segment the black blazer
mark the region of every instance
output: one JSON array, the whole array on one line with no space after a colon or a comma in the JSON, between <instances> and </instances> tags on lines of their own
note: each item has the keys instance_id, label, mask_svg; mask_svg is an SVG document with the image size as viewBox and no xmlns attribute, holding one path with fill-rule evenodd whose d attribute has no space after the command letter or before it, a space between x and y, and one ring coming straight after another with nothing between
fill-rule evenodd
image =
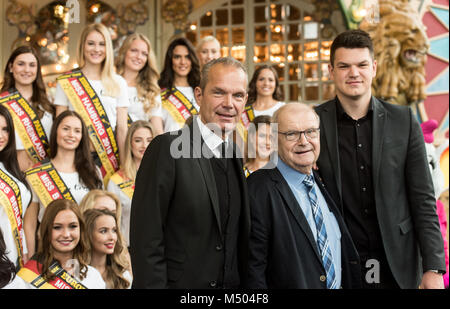
<instances>
[{"instance_id":1,"label":"black blazer","mask_svg":"<svg viewBox=\"0 0 450 309\"><path fill-rule=\"evenodd\" d=\"M391 104L372 97L373 107L372 170L376 210L383 243L389 265L394 277L401 288L417 288L420 283L423 271L434 269L445 271L445 261L442 238L438 218L436 212L436 203L432 180L429 170L423 136L420 126L410 108ZM319 171L327 188L334 200L342 210L342 194L341 174L338 145L338 139L335 98L317 107L315 111L319 114L321 121L320 127L321 151L317 164Z\"/></svg>"},{"instance_id":2,"label":"black blazer","mask_svg":"<svg viewBox=\"0 0 450 309\"><path fill-rule=\"evenodd\" d=\"M293 193L277 168L272 169L261 169L251 174L248 179L248 186L251 209L251 225L248 288L265 289L270 288L304 289L308 288L326 289L325 270L314 237L307 221ZM361 288L361 282L359 257L339 212L320 180L315 173L316 181L339 225L341 232L342 288Z\"/></svg>"},{"instance_id":3,"label":"black blazer","mask_svg":"<svg viewBox=\"0 0 450 309\"><path fill-rule=\"evenodd\" d=\"M215 286L224 264L223 241L224 237L221 225L217 188L210 161L203 156L201 149L202 139L195 118L190 124L175 132L166 133L155 138L147 149L137 174L135 192L132 200L130 230L130 251L133 268L133 288L210 288ZM238 260L237 264L241 278L241 285L245 282L247 271L248 239L250 230L250 218L245 177L242 170L242 162L238 159L233 159L238 161L242 199L242 206L238 232L238 249ZM186 152L184 157L176 159L172 158L173 153L180 150Z\"/></svg>"}]
</instances>

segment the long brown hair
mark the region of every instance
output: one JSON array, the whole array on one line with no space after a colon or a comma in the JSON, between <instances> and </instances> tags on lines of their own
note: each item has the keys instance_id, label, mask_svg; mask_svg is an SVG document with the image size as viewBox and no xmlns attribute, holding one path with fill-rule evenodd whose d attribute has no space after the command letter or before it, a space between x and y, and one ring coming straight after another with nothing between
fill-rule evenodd
<instances>
[{"instance_id":1,"label":"long brown hair","mask_svg":"<svg viewBox=\"0 0 450 309\"><path fill-rule=\"evenodd\" d=\"M78 260L80 267L80 279L83 280L87 274L89 243L85 231L85 226L83 218L77 204L71 200L59 199L51 202L46 208L39 228L40 236L41 236L38 243L37 258L42 266L39 270L43 277L48 281L54 279L55 275L50 271L49 267L55 260L53 255L54 251L52 244L52 233L54 221L58 213L65 210L70 210L75 214L78 220L80 231L80 239L73 252L73 259Z\"/></svg>"},{"instance_id":2,"label":"long brown hair","mask_svg":"<svg viewBox=\"0 0 450 309\"><path fill-rule=\"evenodd\" d=\"M130 286L130 282L124 277L124 273L128 268L129 266L125 256L125 249L123 245L123 238L120 231L120 226L118 226L117 219L115 214L105 209L89 209L84 212L84 217L86 226L86 230L91 246L91 255L92 257L93 243L93 236L95 229L96 220L102 216L110 216L114 218L116 225L116 229L117 239L114 250L112 254L107 255L106 272L106 283L109 289L125 289Z\"/></svg>"},{"instance_id":3,"label":"long brown hair","mask_svg":"<svg viewBox=\"0 0 450 309\"><path fill-rule=\"evenodd\" d=\"M248 90L248 98L247 105L251 105L255 102L257 98L257 94L256 83L260 74L262 70L267 69L269 69L274 75L275 80L276 84L275 86L275 90L272 96L274 100L281 101L283 100L283 95L279 82L279 78L277 72L272 66L268 65L260 65L255 71L249 83Z\"/></svg>"},{"instance_id":4,"label":"long brown hair","mask_svg":"<svg viewBox=\"0 0 450 309\"><path fill-rule=\"evenodd\" d=\"M55 114L55 107L48 99L44 82L42 77L40 60L38 54L32 47L28 46L20 46L13 51L10 56L6 64L4 72L4 78L0 92L15 90L15 80L13 74L10 70L15 60L19 55L23 54L30 53L36 58L37 64L37 74L35 79L32 85L33 92L30 103L37 112L39 118L42 118L45 110L54 116Z\"/></svg>"},{"instance_id":5,"label":"long brown hair","mask_svg":"<svg viewBox=\"0 0 450 309\"><path fill-rule=\"evenodd\" d=\"M10 282L14 279L15 275L15 265L8 258L6 254L7 250L5 242L3 236L1 228L0 231L0 289L7 285Z\"/></svg>"},{"instance_id":6,"label":"long brown hair","mask_svg":"<svg viewBox=\"0 0 450 309\"><path fill-rule=\"evenodd\" d=\"M134 40L141 40L146 43L148 50L147 62L143 68L139 71L136 82L137 82L137 91L139 99L143 99L144 112L148 115L150 115L150 110L158 105L156 99L160 94L160 88L158 84L158 80L160 76L157 66L156 58L150 42L147 37L139 33L133 33L126 38L121 47L116 58L116 68L118 74L123 75L125 68L125 60L126 54Z\"/></svg>"},{"instance_id":7,"label":"long brown hair","mask_svg":"<svg viewBox=\"0 0 450 309\"><path fill-rule=\"evenodd\" d=\"M158 83L161 89L166 88L169 90L165 96L166 100L171 94L171 88L174 87L175 74L173 70L172 63L174 49L178 46L185 46L188 51L188 57L191 62L191 70L189 73L187 78L189 86L194 89L200 84L200 78L201 80L199 61L196 54L195 49L190 41L185 38L177 38L170 43L167 50L165 55L164 66L159 79Z\"/></svg>"},{"instance_id":8,"label":"long brown hair","mask_svg":"<svg viewBox=\"0 0 450 309\"><path fill-rule=\"evenodd\" d=\"M81 180L90 190L94 189L98 189L102 187L102 181L99 177L97 171L96 166L92 158L89 147L89 138L87 129L80 115L74 111L67 110L58 115L58 116L53 123L50 136L50 158L52 159L56 157L58 149L57 140L57 129L64 118L71 116L77 117L80 120L82 128L82 137L78 146L75 151L75 167Z\"/></svg>"},{"instance_id":9,"label":"long brown hair","mask_svg":"<svg viewBox=\"0 0 450 309\"><path fill-rule=\"evenodd\" d=\"M0 160L4 165L5 169L13 176L25 185L28 190L30 189L27 181L26 181L24 173L20 169L19 164L17 158L17 152L15 138L14 129L14 125L13 120L9 112L5 106L0 105L0 116L3 116L5 119L9 137L8 142L4 149L0 153Z\"/></svg>"}]
</instances>

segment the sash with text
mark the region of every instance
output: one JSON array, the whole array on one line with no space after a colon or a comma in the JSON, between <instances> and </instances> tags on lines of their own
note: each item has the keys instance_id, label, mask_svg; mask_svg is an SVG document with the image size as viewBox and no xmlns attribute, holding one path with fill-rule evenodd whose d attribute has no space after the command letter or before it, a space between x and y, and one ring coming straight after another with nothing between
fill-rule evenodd
<instances>
[{"instance_id":1,"label":"sash with text","mask_svg":"<svg viewBox=\"0 0 450 309\"><path fill-rule=\"evenodd\" d=\"M56 276L53 280L47 281L43 278L39 270L42 269L42 265L34 259L29 260L21 270L16 274L36 288L41 289L87 289L82 283L64 270L56 260L49 268L51 272Z\"/></svg>"},{"instance_id":2,"label":"sash with text","mask_svg":"<svg viewBox=\"0 0 450 309\"><path fill-rule=\"evenodd\" d=\"M174 87L170 90L171 94L165 99L167 93L170 89L165 88L161 90L162 105L168 112L175 121L181 126L183 126L187 119L193 115L197 115L199 113L193 103L188 100L178 89Z\"/></svg>"},{"instance_id":3,"label":"sash with text","mask_svg":"<svg viewBox=\"0 0 450 309\"><path fill-rule=\"evenodd\" d=\"M10 113L13 119L15 131L17 132L23 144L25 149L34 163L40 162L44 160L48 157L49 147L48 139L42 125L37 113L33 106L26 101L16 89L0 94L0 104L4 104Z\"/></svg>"},{"instance_id":4,"label":"sash with text","mask_svg":"<svg viewBox=\"0 0 450 309\"><path fill-rule=\"evenodd\" d=\"M123 191L130 199L131 200L133 196L135 187L135 182L132 180L127 180L119 173L121 172L117 172L109 179L119 187L119 189Z\"/></svg>"},{"instance_id":5,"label":"sash with text","mask_svg":"<svg viewBox=\"0 0 450 309\"><path fill-rule=\"evenodd\" d=\"M26 178L29 183L33 188L43 206L47 207L49 203L54 200L61 199L65 199L74 200L74 199L68 187L63 180L51 162L47 160L41 164L30 169L26 171Z\"/></svg>"},{"instance_id":6,"label":"sash with text","mask_svg":"<svg viewBox=\"0 0 450 309\"><path fill-rule=\"evenodd\" d=\"M103 106L97 94L87 79L80 70L75 70L57 78L57 80L66 94L73 106L76 112L78 112L86 125L90 139L97 153L102 165L101 168L103 179L106 187L110 177L119 169L119 154L116 140L110 123Z\"/></svg>"},{"instance_id":7,"label":"sash with text","mask_svg":"<svg viewBox=\"0 0 450 309\"><path fill-rule=\"evenodd\" d=\"M8 217L11 227L12 232L16 246L18 254L18 264L21 268L23 265L23 249L22 242L23 244L24 235L22 213L22 204L20 190L18 184L8 175L0 168L0 203L3 207Z\"/></svg>"}]
</instances>

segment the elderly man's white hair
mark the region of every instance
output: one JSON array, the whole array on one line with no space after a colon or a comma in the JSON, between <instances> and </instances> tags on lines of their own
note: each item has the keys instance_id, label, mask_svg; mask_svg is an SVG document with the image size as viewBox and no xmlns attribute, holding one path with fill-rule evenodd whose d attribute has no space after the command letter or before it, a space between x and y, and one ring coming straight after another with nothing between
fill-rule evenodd
<instances>
[{"instance_id":1,"label":"elderly man's white hair","mask_svg":"<svg viewBox=\"0 0 450 309\"><path fill-rule=\"evenodd\" d=\"M213 36L209 35L202 38L201 38L196 47L196 50L199 52L204 43L211 42L216 42L218 45L220 49L221 45L220 42Z\"/></svg>"}]
</instances>

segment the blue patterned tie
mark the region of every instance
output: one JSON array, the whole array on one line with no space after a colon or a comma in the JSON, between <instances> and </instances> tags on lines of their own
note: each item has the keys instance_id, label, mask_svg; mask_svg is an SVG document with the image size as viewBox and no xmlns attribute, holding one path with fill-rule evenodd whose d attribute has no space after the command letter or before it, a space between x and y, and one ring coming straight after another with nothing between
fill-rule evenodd
<instances>
[{"instance_id":1,"label":"blue patterned tie","mask_svg":"<svg viewBox=\"0 0 450 309\"><path fill-rule=\"evenodd\" d=\"M327 286L328 289L338 289L337 284L335 271L330 247L329 246L329 242L327 236L326 228L323 221L323 215L317 201L317 196L315 192L314 185L314 179L312 175L307 175L303 181L303 185L304 184L308 190L308 194L310 201L315 222L316 226L317 236L317 243L320 255L322 259L322 263L326 272Z\"/></svg>"}]
</instances>

